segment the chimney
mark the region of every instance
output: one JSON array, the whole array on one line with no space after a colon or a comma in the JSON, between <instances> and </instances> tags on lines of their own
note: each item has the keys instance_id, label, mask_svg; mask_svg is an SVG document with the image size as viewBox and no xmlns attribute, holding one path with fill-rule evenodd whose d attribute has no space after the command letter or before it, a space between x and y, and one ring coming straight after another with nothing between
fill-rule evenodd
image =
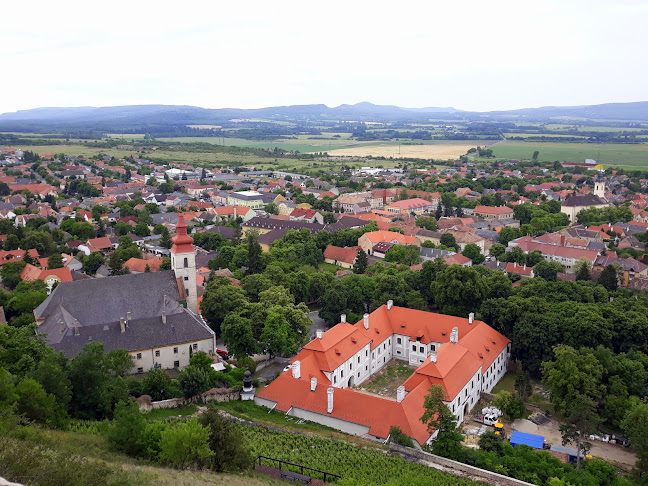
<instances>
[{"instance_id":1,"label":"chimney","mask_svg":"<svg viewBox=\"0 0 648 486\"><path fill-rule=\"evenodd\" d=\"M472 325L474 320L474 314L472 311L469 315L469 321L468 321L470 325Z\"/></svg>"},{"instance_id":2,"label":"chimney","mask_svg":"<svg viewBox=\"0 0 648 486\"><path fill-rule=\"evenodd\" d=\"M341 314L340 321L342 323L346 323L346 314Z\"/></svg>"},{"instance_id":3,"label":"chimney","mask_svg":"<svg viewBox=\"0 0 648 486\"><path fill-rule=\"evenodd\" d=\"M74 326L74 334L75 336L79 336L79 330L78 326Z\"/></svg>"},{"instance_id":4,"label":"chimney","mask_svg":"<svg viewBox=\"0 0 648 486\"><path fill-rule=\"evenodd\" d=\"M437 363L437 351L434 350L430 352L430 361L434 363Z\"/></svg>"},{"instance_id":5,"label":"chimney","mask_svg":"<svg viewBox=\"0 0 648 486\"><path fill-rule=\"evenodd\" d=\"M121 333L124 333L126 329L125 326L125 319L122 317L120 317L120 325Z\"/></svg>"},{"instance_id":6,"label":"chimney","mask_svg":"<svg viewBox=\"0 0 648 486\"><path fill-rule=\"evenodd\" d=\"M365 313L363 316L364 326L364 328L368 330L369 328L369 314Z\"/></svg>"},{"instance_id":7,"label":"chimney","mask_svg":"<svg viewBox=\"0 0 648 486\"><path fill-rule=\"evenodd\" d=\"M391 309L393 305L393 300L388 300L387 303L387 310L391 310Z\"/></svg>"},{"instance_id":8,"label":"chimney","mask_svg":"<svg viewBox=\"0 0 648 486\"><path fill-rule=\"evenodd\" d=\"M317 329L316 334L317 339L322 339L323 333L324 332L320 329Z\"/></svg>"},{"instance_id":9,"label":"chimney","mask_svg":"<svg viewBox=\"0 0 648 486\"><path fill-rule=\"evenodd\" d=\"M162 311L162 323L165 324L166 324L167 320L166 311Z\"/></svg>"},{"instance_id":10,"label":"chimney","mask_svg":"<svg viewBox=\"0 0 648 486\"><path fill-rule=\"evenodd\" d=\"M300 369L300 361L298 360L292 364L292 374L293 378L299 379L301 370Z\"/></svg>"},{"instance_id":11,"label":"chimney","mask_svg":"<svg viewBox=\"0 0 648 486\"><path fill-rule=\"evenodd\" d=\"M450 342L456 344L458 341L458 327L454 327L452 330L450 337Z\"/></svg>"},{"instance_id":12,"label":"chimney","mask_svg":"<svg viewBox=\"0 0 648 486\"><path fill-rule=\"evenodd\" d=\"M402 385L397 388L397 402L402 402L405 397L405 387Z\"/></svg>"},{"instance_id":13,"label":"chimney","mask_svg":"<svg viewBox=\"0 0 648 486\"><path fill-rule=\"evenodd\" d=\"M333 397L334 389L333 387L329 387L327 391L327 413L331 414L333 410Z\"/></svg>"},{"instance_id":14,"label":"chimney","mask_svg":"<svg viewBox=\"0 0 648 486\"><path fill-rule=\"evenodd\" d=\"M310 381L311 383L311 392L314 392L316 390L317 382L317 378L313 377L312 377Z\"/></svg>"},{"instance_id":15,"label":"chimney","mask_svg":"<svg viewBox=\"0 0 648 486\"><path fill-rule=\"evenodd\" d=\"M127 322L130 322L132 317L131 313L129 310L127 313Z\"/></svg>"}]
</instances>

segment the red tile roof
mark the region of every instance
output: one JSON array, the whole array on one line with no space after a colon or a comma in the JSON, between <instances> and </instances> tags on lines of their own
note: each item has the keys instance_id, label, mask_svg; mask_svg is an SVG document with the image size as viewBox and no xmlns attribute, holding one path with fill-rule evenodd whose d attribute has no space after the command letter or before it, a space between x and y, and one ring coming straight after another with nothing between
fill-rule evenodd
<instances>
[{"instance_id":1,"label":"red tile roof","mask_svg":"<svg viewBox=\"0 0 648 486\"><path fill-rule=\"evenodd\" d=\"M346 263L353 264L357 255L358 247L345 247L345 248L329 245L325 250L324 254L324 258Z\"/></svg>"},{"instance_id":2,"label":"red tile roof","mask_svg":"<svg viewBox=\"0 0 648 486\"><path fill-rule=\"evenodd\" d=\"M513 214L514 210L506 206L487 206L479 205L474 208L474 213L497 214L495 215L508 214Z\"/></svg>"}]
</instances>

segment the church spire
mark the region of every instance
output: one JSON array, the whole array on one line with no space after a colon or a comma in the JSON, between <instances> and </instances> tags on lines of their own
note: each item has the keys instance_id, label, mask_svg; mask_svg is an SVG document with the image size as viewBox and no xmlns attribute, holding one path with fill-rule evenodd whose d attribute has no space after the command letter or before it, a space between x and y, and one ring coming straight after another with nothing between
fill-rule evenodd
<instances>
[{"instance_id":1,"label":"church spire","mask_svg":"<svg viewBox=\"0 0 648 486\"><path fill-rule=\"evenodd\" d=\"M193 239L187 234L187 226L183 216L179 215L176 225L176 235L171 239L172 243L171 252L171 262L176 278L184 289L185 297L187 304L187 308L193 312L198 314L198 302L196 274L196 253L193 244Z\"/></svg>"}]
</instances>

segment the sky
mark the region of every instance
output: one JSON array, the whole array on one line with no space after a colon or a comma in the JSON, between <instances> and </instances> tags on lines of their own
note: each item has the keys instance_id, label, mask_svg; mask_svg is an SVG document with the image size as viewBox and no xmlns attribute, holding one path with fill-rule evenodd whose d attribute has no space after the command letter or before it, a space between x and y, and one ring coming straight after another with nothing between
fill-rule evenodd
<instances>
[{"instance_id":1,"label":"sky","mask_svg":"<svg viewBox=\"0 0 648 486\"><path fill-rule=\"evenodd\" d=\"M270 106L323 103L329 106L365 101L409 107L450 107L474 111L638 101L648 101L648 65L646 61L648 0L554 0L370 1L356 0L316 2L298 1L217 1L115 0L107 2L32 0L3 4L0 34L0 113L46 106L107 106L141 104L180 104L214 108L253 108Z\"/></svg>"}]
</instances>

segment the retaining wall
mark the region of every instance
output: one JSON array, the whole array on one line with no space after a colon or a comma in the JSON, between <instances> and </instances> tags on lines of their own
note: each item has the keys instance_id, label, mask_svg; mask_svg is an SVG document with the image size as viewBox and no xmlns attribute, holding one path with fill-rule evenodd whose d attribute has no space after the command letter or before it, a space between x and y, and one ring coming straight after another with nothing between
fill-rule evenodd
<instances>
[{"instance_id":1,"label":"retaining wall","mask_svg":"<svg viewBox=\"0 0 648 486\"><path fill-rule=\"evenodd\" d=\"M394 443L390 443L390 450L399 454L407 459L412 459L418 462L429 463L437 465L442 469L448 472L454 473L459 476L467 476L485 481L492 485L513 486L534 486L533 484L505 476L489 471L465 464L439 456L410 448L399 445Z\"/></svg>"}]
</instances>

